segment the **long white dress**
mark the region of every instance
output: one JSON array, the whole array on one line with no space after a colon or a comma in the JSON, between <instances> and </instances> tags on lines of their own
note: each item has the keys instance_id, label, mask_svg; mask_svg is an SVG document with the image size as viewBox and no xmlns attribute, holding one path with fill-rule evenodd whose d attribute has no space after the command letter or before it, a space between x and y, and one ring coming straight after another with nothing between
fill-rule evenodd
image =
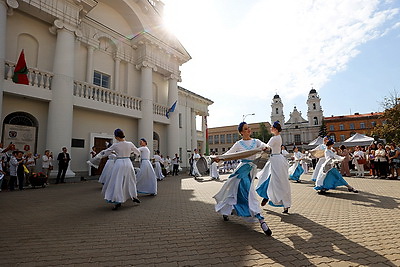
<instances>
[{"instance_id":1,"label":"long white dress","mask_svg":"<svg viewBox=\"0 0 400 267\"><path fill-rule=\"evenodd\" d=\"M219 175L217 163L214 160L211 164L210 169L210 174L211 178L215 179L219 179Z\"/></svg>"},{"instance_id":2,"label":"long white dress","mask_svg":"<svg viewBox=\"0 0 400 267\"><path fill-rule=\"evenodd\" d=\"M116 204L119 203L123 203L129 199L137 198L136 181L136 177L134 169L130 157L131 153L135 153L137 155L141 154L140 153L136 146L131 142L127 141L118 141L108 148L100 152L96 157L104 157L108 156L112 153L115 153L117 157L116 157L114 165L111 171L110 179L104 184L102 191L104 198L107 202Z\"/></svg>"},{"instance_id":3,"label":"long white dress","mask_svg":"<svg viewBox=\"0 0 400 267\"><path fill-rule=\"evenodd\" d=\"M197 163L200 158L201 158L199 154L198 153L194 153L193 158L193 166L192 175L198 177L202 176L201 175L197 167Z\"/></svg>"},{"instance_id":4,"label":"long white dress","mask_svg":"<svg viewBox=\"0 0 400 267\"><path fill-rule=\"evenodd\" d=\"M138 148L139 152L140 150L140 154L141 160L140 169L137 175L137 189L139 193L150 194L157 194L157 181L156 174L152 165L150 161L150 151L147 146L143 146Z\"/></svg>"},{"instance_id":5,"label":"long white dress","mask_svg":"<svg viewBox=\"0 0 400 267\"><path fill-rule=\"evenodd\" d=\"M103 169L98 181L99 183L106 184L109 179L110 179L112 171L115 161L117 157L116 154L112 153L108 156L108 159Z\"/></svg>"},{"instance_id":6,"label":"long white dress","mask_svg":"<svg viewBox=\"0 0 400 267\"><path fill-rule=\"evenodd\" d=\"M312 181L316 181L317 178L321 169L321 167L325 162L326 161L325 157L320 157L315 167L314 171L312 175ZM321 144L312 150L324 150L326 149L326 145L325 144Z\"/></svg>"},{"instance_id":7,"label":"long white dress","mask_svg":"<svg viewBox=\"0 0 400 267\"><path fill-rule=\"evenodd\" d=\"M317 189L323 187L325 179L326 179L328 173L334 168L333 165L333 161L336 160L341 161L345 158L340 156L339 156L334 152L326 147L324 155L325 155L325 161L323 165L321 167L315 183ZM332 188L325 188L328 189L334 189Z\"/></svg>"},{"instance_id":8,"label":"long white dress","mask_svg":"<svg viewBox=\"0 0 400 267\"><path fill-rule=\"evenodd\" d=\"M282 206L288 209L291 205L291 191L290 184L288 178L288 167L289 167L287 159L280 153L281 151L282 139L280 135L277 135L270 138L269 142L267 143L267 147L271 147L271 155L269 160L262 170L257 174L258 180L258 184L256 188L257 193L262 197L269 200L269 204L273 206Z\"/></svg>"},{"instance_id":9,"label":"long white dress","mask_svg":"<svg viewBox=\"0 0 400 267\"><path fill-rule=\"evenodd\" d=\"M259 202L254 187L254 180L257 170L257 166L252 161L257 157L255 155L242 159L239 165L229 177L220 190L214 197L216 201L215 210L222 215L230 215L234 210L237 215L243 217L249 217L253 220L254 218L263 219ZM239 140L223 155L227 154L266 147L266 144L257 139L253 139L249 140Z\"/></svg>"},{"instance_id":10,"label":"long white dress","mask_svg":"<svg viewBox=\"0 0 400 267\"><path fill-rule=\"evenodd\" d=\"M289 177L289 179L293 180L298 181L300 180L300 176L304 173L304 170L300 163L301 160L303 155L301 152L297 151L298 152L294 152L294 163L290 166L288 171Z\"/></svg>"},{"instance_id":11,"label":"long white dress","mask_svg":"<svg viewBox=\"0 0 400 267\"><path fill-rule=\"evenodd\" d=\"M160 163L162 163L162 159L161 156L157 155L154 155L155 169L154 169L156 176L157 180L163 180L164 178L164 174L163 176L162 171Z\"/></svg>"}]
</instances>

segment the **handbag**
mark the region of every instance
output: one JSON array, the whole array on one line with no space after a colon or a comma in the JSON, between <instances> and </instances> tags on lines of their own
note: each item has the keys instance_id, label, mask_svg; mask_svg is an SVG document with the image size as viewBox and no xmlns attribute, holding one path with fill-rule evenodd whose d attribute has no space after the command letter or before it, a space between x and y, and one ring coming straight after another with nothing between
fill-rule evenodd
<instances>
[{"instance_id":1,"label":"handbag","mask_svg":"<svg viewBox=\"0 0 400 267\"><path fill-rule=\"evenodd\" d=\"M29 172L28 168L24 165L23 164L24 173L28 174Z\"/></svg>"}]
</instances>

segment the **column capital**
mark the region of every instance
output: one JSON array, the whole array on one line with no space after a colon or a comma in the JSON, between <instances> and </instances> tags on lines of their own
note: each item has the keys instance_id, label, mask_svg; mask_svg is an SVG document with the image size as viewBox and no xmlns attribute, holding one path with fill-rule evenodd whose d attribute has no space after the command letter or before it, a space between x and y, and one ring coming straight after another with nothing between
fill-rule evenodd
<instances>
[{"instance_id":1,"label":"column capital","mask_svg":"<svg viewBox=\"0 0 400 267\"><path fill-rule=\"evenodd\" d=\"M145 67L151 68L153 71L157 71L157 67L153 64L147 61L142 61L142 62L136 65L136 69L139 70L140 70Z\"/></svg>"},{"instance_id":2,"label":"column capital","mask_svg":"<svg viewBox=\"0 0 400 267\"><path fill-rule=\"evenodd\" d=\"M49 30L52 34L56 34L58 30L65 29L75 34L76 37L82 37L83 35L81 31L77 27L66 23L61 20L57 19L53 22L53 26L50 27Z\"/></svg>"},{"instance_id":3,"label":"column capital","mask_svg":"<svg viewBox=\"0 0 400 267\"><path fill-rule=\"evenodd\" d=\"M173 73L169 75L164 77L164 80L175 80L181 82L181 78L180 75L178 75Z\"/></svg>"}]
</instances>

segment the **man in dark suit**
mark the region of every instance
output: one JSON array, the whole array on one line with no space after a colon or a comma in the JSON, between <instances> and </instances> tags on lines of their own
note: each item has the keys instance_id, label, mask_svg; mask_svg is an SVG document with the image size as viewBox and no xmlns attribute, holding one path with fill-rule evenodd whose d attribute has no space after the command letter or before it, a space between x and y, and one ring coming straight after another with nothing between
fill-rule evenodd
<instances>
[{"instance_id":1,"label":"man in dark suit","mask_svg":"<svg viewBox=\"0 0 400 267\"><path fill-rule=\"evenodd\" d=\"M58 154L57 161L58 159L58 174L56 179L56 183L57 185L60 181L60 177L61 179L61 183L65 183L64 178L65 180L65 175L68 168L69 162L71 159L69 153L67 153L67 149L68 148L64 147L62 148L62 152Z\"/></svg>"}]
</instances>

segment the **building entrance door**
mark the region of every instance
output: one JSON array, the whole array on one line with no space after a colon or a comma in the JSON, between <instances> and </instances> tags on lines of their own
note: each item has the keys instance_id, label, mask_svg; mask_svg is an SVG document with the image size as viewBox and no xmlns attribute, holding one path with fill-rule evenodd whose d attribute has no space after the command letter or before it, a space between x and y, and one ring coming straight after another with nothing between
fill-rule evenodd
<instances>
[{"instance_id":1,"label":"building entrance door","mask_svg":"<svg viewBox=\"0 0 400 267\"><path fill-rule=\"evenodd\" d=\"M96 153L98 153L107 148L109 146L107 145L112 143L112 139L110 138L105 138L95 137L94 140L94 144ZM96 172L96 175L101 175L102 169L103 171L104 166L108 159L107 157L106 157L102 159L100 165L99 163L99 167Z\"/></svg>"}]
</instances>

